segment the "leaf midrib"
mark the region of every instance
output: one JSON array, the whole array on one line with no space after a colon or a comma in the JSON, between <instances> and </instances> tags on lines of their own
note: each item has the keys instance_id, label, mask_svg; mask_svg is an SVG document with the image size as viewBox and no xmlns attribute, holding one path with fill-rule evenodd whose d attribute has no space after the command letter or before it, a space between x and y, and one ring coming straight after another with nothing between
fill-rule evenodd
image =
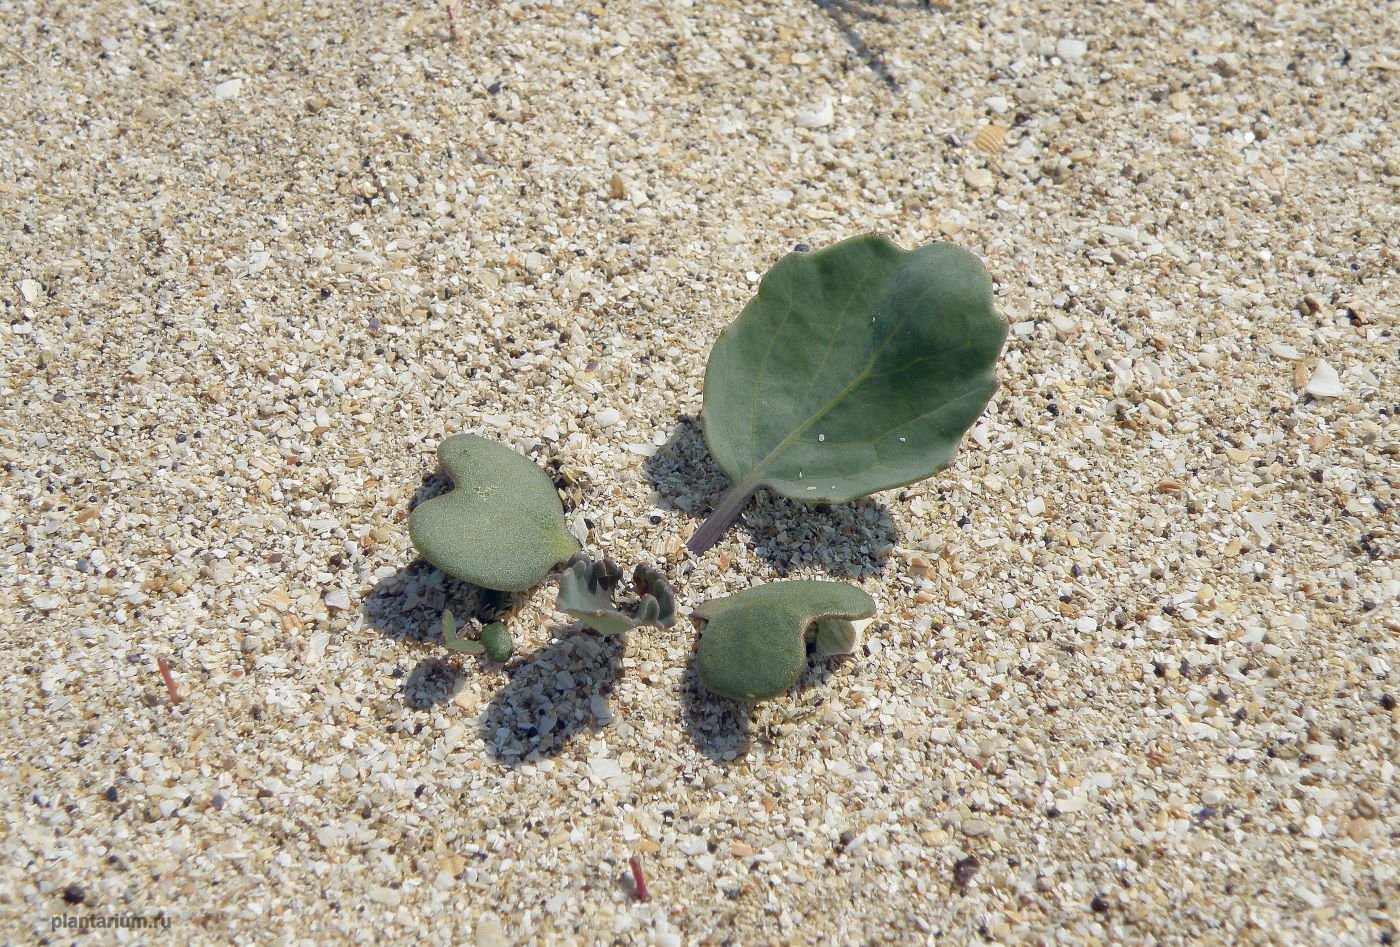
<instances>
[{"instance_id":1,"label":"leaf midrib","mask_svg":"<svg viewBox=\"0 0 1400 947\"><path fill-rule=\"evenodd\" d=\"M844 399L856 388L873 375L873 369L877 359L904 325L913 315L918 306L936 287L936 280L931 280L925 290L910 304L906 313L888 333L884 341L871 354L862 372L823 406L809 417L807 421L797 427L752 468L742 482L748 490L763 484L763 476L769 466L825 415ZM750 423L750 443L756 434L756 424ZM842 312L842 323L848 313ZM900 261L901 268L905 261Z\"/></svg>"}]
</instances>

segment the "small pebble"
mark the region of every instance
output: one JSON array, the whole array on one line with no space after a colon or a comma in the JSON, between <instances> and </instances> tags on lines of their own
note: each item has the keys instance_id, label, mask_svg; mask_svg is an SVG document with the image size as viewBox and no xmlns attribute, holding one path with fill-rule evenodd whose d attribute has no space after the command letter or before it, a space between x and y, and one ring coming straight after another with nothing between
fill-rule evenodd
<instances>
[{"instance_id":1,"label":"small pebble","mask_svg":"<svg viewBox=\"0 0 1400 947\"><path fill-rule=\"evenodd\" d=\"M985 835L990 829L990 823L983 819L974 817L962 820L961 827L963 833L970 837L979 837Z\"/></svg>"},{"instance_id":2,"label":"small pebble","mask_svg":"<svg viewBox=\"0 0 1400 947\"><path fill-rule=\"evenodd\" d=\"M798 112L794 121L798 128L813 129L825 127L831 124L834 119L834 104L832 99L828 98L815 107Z\"/></svg>"},{"instance_id":3,"label":"small pebble","mask_svg":"<svg viewBox=\"0 0 1400 947\"><path fill-rule=\"evenodd\" d=\"M1372 823L1369 819L1362 817L1354 817L1349 822L1347 828L1347 834L1355 842L1363 842L1369 839L1373 833L1373 827Z\"/></svg>"},{"instance_id":4,"label":"small pebble","mask_svg":"<svg viewBox=\"0 0 1400 947\"><path fill-rule=\"evenodd\" d=\"M485 912L476 921L474 942L476 947L509 947L511 941L507 936L500 917L493 913Z\"/></svg>"},{"instance_id":5,"label":"small pebble","mask_svg":"<svg viewBox=\"0 0 1400 947\"><path fill-rule=\"evenodd\" d=\"M968 170L964 176L967 184L971 187L978 190L984 190L993 186L994 182L994 177L990 170L983 168L974 168Z\"/></svg>"},{"instance_id":6,"label":"small pebble","mask_svg":"<svg viewBox=\"0 0 1400 947\"><path fill-rule=\"evenodd\" d=\"M368 900L391 907L397 907L402 902L402 896L399 890L383 886L372 886L365 892L365 896Z\"/></svg>"}]
</instances>

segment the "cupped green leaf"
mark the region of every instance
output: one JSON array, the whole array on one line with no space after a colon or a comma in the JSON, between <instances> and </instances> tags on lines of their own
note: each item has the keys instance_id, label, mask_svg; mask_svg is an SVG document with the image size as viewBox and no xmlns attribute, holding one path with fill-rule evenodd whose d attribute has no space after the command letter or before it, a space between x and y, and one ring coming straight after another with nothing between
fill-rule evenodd
<instances>
[{"instance_id":1,"label":"cupped green leaf","mask_svg":"<svg viewBox=\"0 0 1400 947\"><path fill-rule=\"evenodd\" d=\"M675 618L675 600L672 588L660 571L646 564L639 564L633 572L633 586L640 597L631 615L616 605L613 597L623 573L612 560L604 559L595 563L586 554L580 553L572 557L559 580L558 608L602 634L613 635L649 624L664 629L673 626Z\"/></svg>"},{"instance_id":2,"label":"cupped green leaf","mask_svg":"<svg viewBox=\"0 0 1400 947\"><path fill-rule=\"evenodd\" d=\"M692 614L707 621L697 652L697 668L702 684L714 693L742 700L760 700L785 692L798 679L806 663L807 626L820 619L835 618L849 621L873 616L876 607L873 599L860 588L843 583L819 581L786 581L759 586L726 598L704 602Z\"/></svg>"},{"instance_id":3,"label":"cupped green leaf","mask_svg":"<svg viewBox=\"0 0 1400 947\"><path fill-rule=\"evenodd\" d=\"M418 505L409 516L410 538L422 557L445 572L484 588L507 591L524 591L539 583L558 564L578 549L578 543L568 532L558 492L546 473L523 456L496 442L469 434L458 434L443 441L437 452L441 465L456 484L451 492Z\"/></svg>"},{"instance_id":4,"label":"cupped green leaf","mask_svg":"<svg viewBox=\"0 0 1400 947\"><path fill-rule=\"evenodd\" d=\"M842 502L928 477L950 463L961 436L979 416L996 388L994 368L1007 328L994 310L990 279L977 257L949 243L936 243L906 252L879 234L851 238L818 252L790 254L766 273L755 297L715 343L705 373L703 427L710 450L733 484L687 547L698 553L711 545L756 489L766 486L789 498L815 502Z\"/></svg>"}]
</instances>

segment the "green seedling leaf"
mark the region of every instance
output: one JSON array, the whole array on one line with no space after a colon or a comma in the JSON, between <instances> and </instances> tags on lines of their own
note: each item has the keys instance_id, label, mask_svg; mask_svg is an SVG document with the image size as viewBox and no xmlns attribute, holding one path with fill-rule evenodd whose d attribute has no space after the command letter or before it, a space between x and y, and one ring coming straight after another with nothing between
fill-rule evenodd
<instances>
[{"instance_id":1,"label":"green seedling leaf","mask_svg":"<svg viewBox=\"0 0 1400 947\"><path fill-rule=\"evenodd\" d=\"M852 238L817 252L791 254L771 267L754 298L716 341L706 367L702 426L713 457L733 482L710 516L686 546L697 554L710 547L758 488L767 487L796 501L841 502L924 479L949 464L962 435L980 415L996 388L994 368L1007 328L994 311L991 282L975 256L947 242L905 251L879 234Z\"/></svg>"},{"instance_id":2,"label":"green seedling leaf","mask_svg":"<svg viewBox=\"0 0 1400 947\"><path fill-rule=\"evenodd\" d=\"M807 629L815 620L836 618L850 621L873 616L876 603L866 592L849 584L821 581L785 581L759 586L732 596L703 603L692 613L707 622L698 647L697 668L702 683L714 693L742 700L762 700L783 693L797 680L805 666Z\"/></svg>"},{"instance_id":3,"label":"green seedling leaf","mask_svg":"<svg viewBox=\"0 0 1400 947\"><path fill-rule=\"evenodd\" d=\"M457 623L451 609L443 611L441 625L444 644L450 649L461 653L472 654L482 653L485 649L484 645L479 641L459 637Z\"/></svg>"},{"instance_id":4,"label":"green seedling leaf","mask_svg":"<svg viewBox=\"0 0 1400 947\"><path fill-rule=\"evenodd\" d=\"M541 469L516 452L500 444L471 434L458 434L443 441L436 454L456 486L449 493L424 502L414 509L409 517L410 538L424 559L449 574L484 588L507 591L523 591L541 582L557 564L578 550L578 543L568 532L559 495L551 480Z\"/></svg>"},{"instance_id":5,"label":"green seedling leaf","mask_svg":"<svg viewBox=\"0 0 1400 947\"><path fill-rule=\"evenodd\" d=\"M586 554L580 553L572 557L559 581L558 608L602 634L613 635L649 624L664 629L673 626L675 619L675 600L673 590L660 571L646 564L639 564L633 572L633 586L640 599L630 615L614 603L614 595L621 578L621 569L609 559L594 563Z\"/></svg>"},{"instance_id":6,"label":"green seedling leaf","mask_svg":"<svg viewBox=\"0 0 1400 947\"><path fill-rule=\"evenodd\" d=\"M503 662L509 660L513 653L513 642L509 632L504 623L497 621L486 625L481 631L481 642L488 656L494 661Z\"/></svg>"}]
</instances>

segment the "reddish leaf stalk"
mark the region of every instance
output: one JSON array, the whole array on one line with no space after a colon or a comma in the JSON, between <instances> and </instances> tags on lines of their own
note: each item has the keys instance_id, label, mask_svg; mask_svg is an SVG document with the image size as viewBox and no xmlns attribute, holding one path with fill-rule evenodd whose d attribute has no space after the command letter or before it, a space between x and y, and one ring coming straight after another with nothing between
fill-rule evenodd
<instances>
[{"instance_id":1,"label":"reddish leaf stalk","mask_svg":"<svg viewBox=\"0 0 1400 947\"><path fill-rule=\"evenodd\" d=\"M636 896L639 901L644 902L649 901L649 892L643 874L639 858L633 855L629 860L629 864L636 889Z\"/></svg>"},{"instance_id":2,"label":"reddish leaf stalk","mask_svg":"<svg viewBox=\"0 0 1400 947\"><path fill-rule=\"evenodd\" d=\"M184 698L178 690L169 665L163 658L157 658L157 665L166 686L170 699L173 704L178 704L182 702Z\"/></svg>"},{"instance_id":3,"label":"reddish leaf stalk","mask_svg":"<svg viewBox=\"0 0 1400 947\"><path fill-rule=\"evenodd\" d=\"M693 554L698 555L702 554L711 547L734 521L757 490L757 487L746 483L734 484L719 500L711 514L695 532L687 543L686 548Z\"/></svg>"}]
</instances>

